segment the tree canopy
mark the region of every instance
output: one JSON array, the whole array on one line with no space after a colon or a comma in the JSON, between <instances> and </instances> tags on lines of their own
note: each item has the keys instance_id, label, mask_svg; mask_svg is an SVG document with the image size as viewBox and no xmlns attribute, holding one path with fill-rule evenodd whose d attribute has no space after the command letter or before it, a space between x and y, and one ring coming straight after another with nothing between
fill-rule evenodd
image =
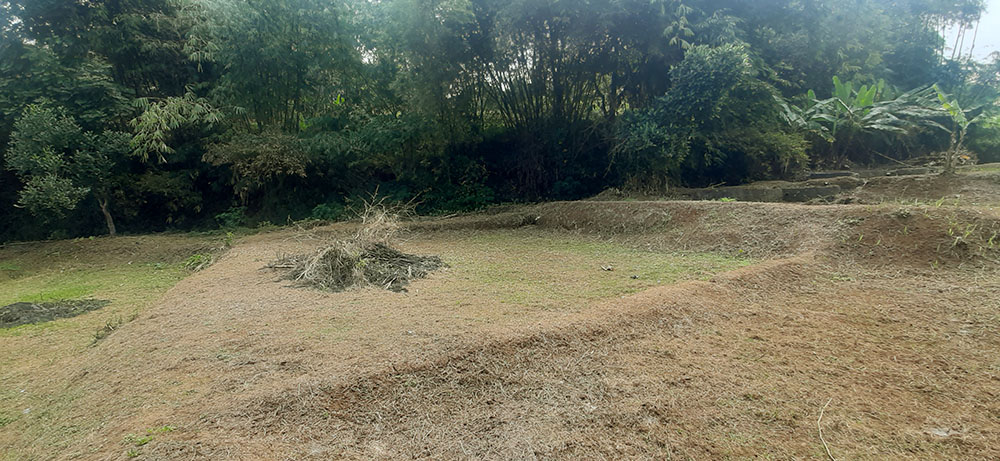
<instances>
[{"instance_id":1,"label":"tree canopy","mask_svg":"<svg viewBox=\"0 0 1000 461\"><path fill-rule=\"evenodd\" d=\"M330 219L354 199L377 190L391 199L416 202L423 213L468 210L499 202L581 198L610 187L654 189L791 177L804 169L879 162L970 149L989 161L1000 132L994 113L1000 64L976 62L963 53L976 38L969 34L984 10L983 0L805 0L783 1L723 0L173 0L0 0L0 240L213 226L223 218L249 223L314 217ZM955 43L944 43L947 26L960 29Z\"/></svg>"}]
</instances>

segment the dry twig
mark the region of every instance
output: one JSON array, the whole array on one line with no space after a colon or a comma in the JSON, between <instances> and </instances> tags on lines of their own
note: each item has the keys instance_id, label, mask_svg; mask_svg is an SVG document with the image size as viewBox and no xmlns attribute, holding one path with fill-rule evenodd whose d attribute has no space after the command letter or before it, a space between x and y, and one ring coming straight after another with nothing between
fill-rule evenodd
<instances>
[{"instance_id":1,"label":"dry twig","mask_svg":"<svg viewBox=\"0 0 1000 461\"><path fill-rule=\"evenodd\" d=\"M817 421L817 426L819 434L819 437L825 449L828 456L831 461L836 461L823 435L821 423L826 409L832 401L832 396L823 407L821 410L819 417Z\"/></svg>"}]
</instances>

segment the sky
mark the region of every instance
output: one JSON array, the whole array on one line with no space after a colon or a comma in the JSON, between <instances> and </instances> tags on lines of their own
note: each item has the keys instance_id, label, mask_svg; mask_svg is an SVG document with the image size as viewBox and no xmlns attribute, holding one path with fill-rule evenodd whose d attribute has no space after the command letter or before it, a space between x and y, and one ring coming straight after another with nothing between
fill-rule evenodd
<instances>
[{"instance_id":1,"label":"sky","mask_svg":"<svg viewBox=\"0 0 1000 461\"><path fill-rule=\"evenodd\" d=\"M974 57L978 60L987 60L990 54L996 51L1000 51L1000 0L987 0L987 10L981 19L973 53ZM946 56L950 56L957 32L957 28L949 31L946 37L948 39ZM971 47L971 39L973 36L973 30L970 30L966 33L965 44L962 50L963 55L967 55Z\"/></svg>"}]
</instances>

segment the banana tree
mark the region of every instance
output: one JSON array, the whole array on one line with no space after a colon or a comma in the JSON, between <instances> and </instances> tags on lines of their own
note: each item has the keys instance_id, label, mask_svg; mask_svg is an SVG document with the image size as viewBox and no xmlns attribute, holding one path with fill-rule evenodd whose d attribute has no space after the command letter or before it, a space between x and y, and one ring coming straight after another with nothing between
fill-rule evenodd
<instances>
[{"instance_id":1,"label":"banana tree","mask_svg":"<svg viewBox=\"0 0 1000 461\"><path fill-rule=\"evenodd\" d=\"M956 166L956 158L960 155L968 129L972 125L982 120L986 114L981 104L969 109L963 109L957 99L946 94L936 83L933 87L941 107L951 120L951 128L940 126L950 134L950 145L944 156L944 169L941 175L949 175L954 174ZM979 114L973 116L974 112Z\"/></svg>"},{"instance_id":2,"label":"banana tree","mask_svg":"<svg viewBox=\"0 0 1000 461\"><path fill-rule=\"evenodd\" d=\"M938 111L928 107L928 101L932 99L934 92L931 88L913 90L887 100L884 80L870 86L863 85L856 89L853 82L843 82L836 75L833 79L834 90L831 98L821 100L817 99L814 91L809 90L801 107L783 103L785 118L791 125L804 130L829 143L830 159L837 166L844 166L852 151L869 149L868 144L880 137L904 136L922 127L935 125L934 118L940 115Z\"/></svg>"}]
</instances>

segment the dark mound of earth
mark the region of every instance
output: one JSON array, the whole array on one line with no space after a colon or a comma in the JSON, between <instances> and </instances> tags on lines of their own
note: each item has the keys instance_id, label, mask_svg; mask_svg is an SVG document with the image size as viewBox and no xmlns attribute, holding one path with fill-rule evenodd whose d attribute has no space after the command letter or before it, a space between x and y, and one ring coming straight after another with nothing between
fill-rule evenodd
<instances>
[{"instance_id":1,"label":"dark mound of earth","mask_svg":"<svg viewBox=\"0 0 1000 461\"><path fill-rule=\"evenodd\" d=\"M72 317L107 306L111 301L87 299L88 300L67 300L52 302L33 303L29 302L20 302L0 307L0 328L8 328L26 324L48 322L56 319Z\"/></svg>"}]
</instances>

